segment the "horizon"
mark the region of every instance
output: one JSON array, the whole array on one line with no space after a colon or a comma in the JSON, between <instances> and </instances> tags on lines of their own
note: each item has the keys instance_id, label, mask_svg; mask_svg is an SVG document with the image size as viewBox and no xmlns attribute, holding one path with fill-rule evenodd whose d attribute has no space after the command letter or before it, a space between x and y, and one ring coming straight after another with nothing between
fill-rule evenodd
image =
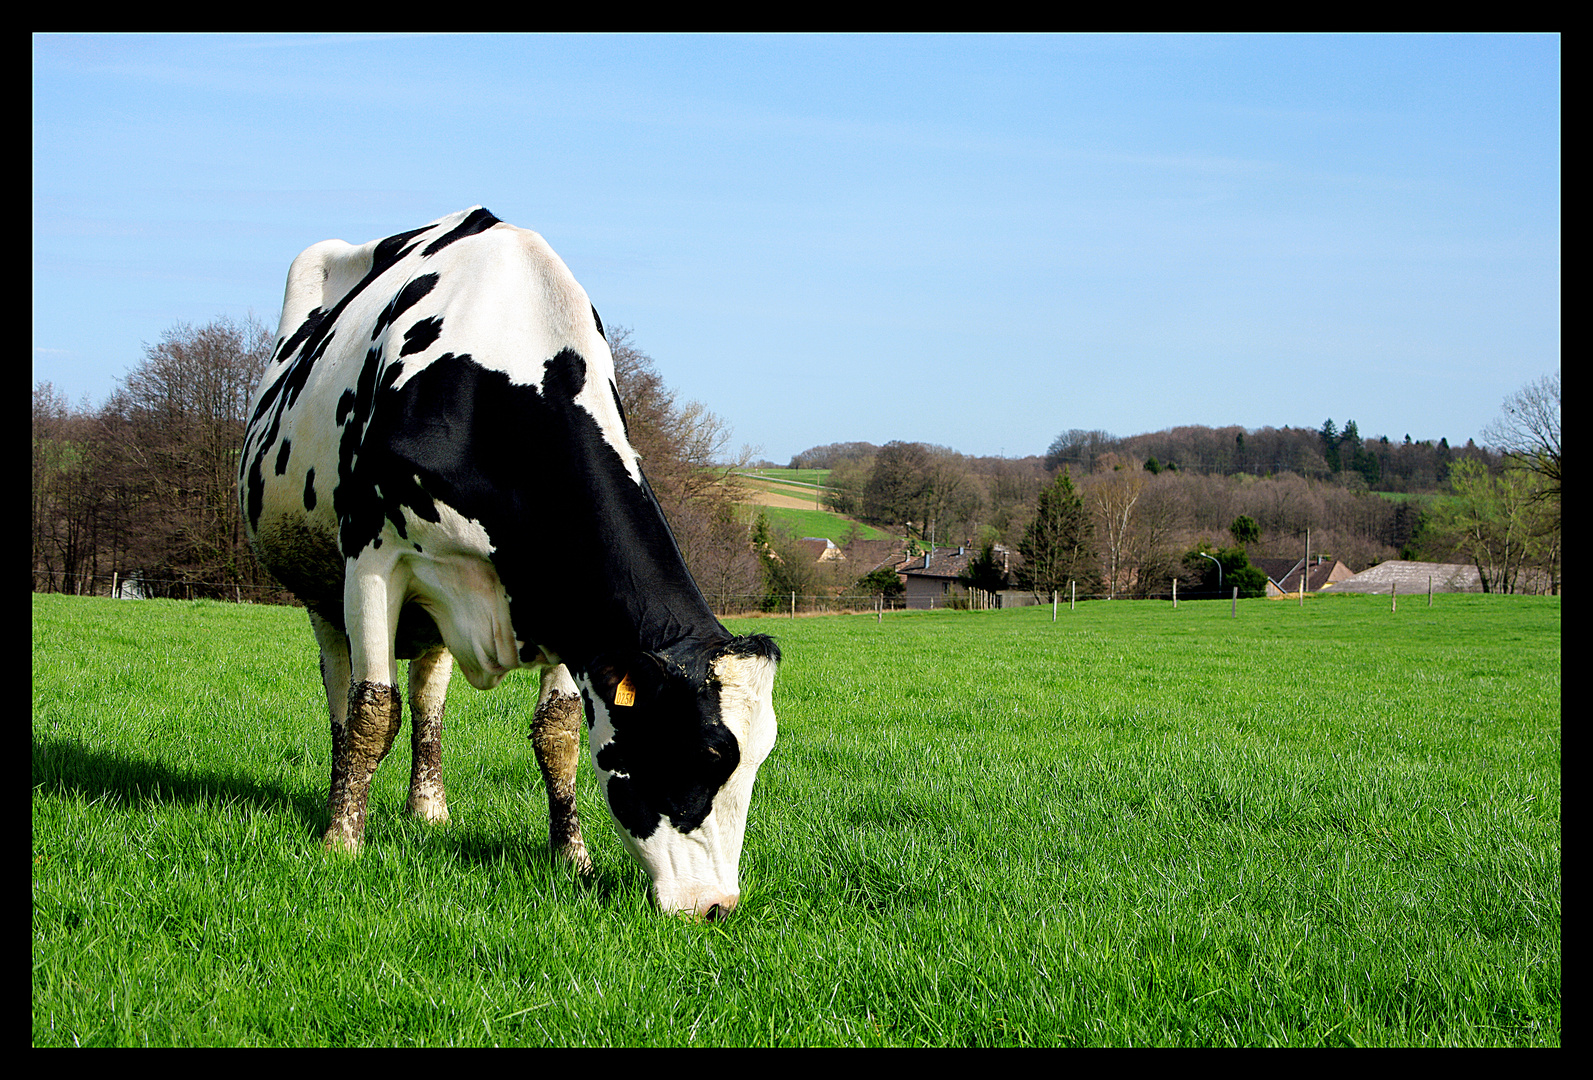
<instances>
[{"instance_id":1,"label":"horizon","mask_svg":"<svg viewBox=\"0 0 1593 1080\"><path fill-rule=\"evenodd\" d=\"M1239 427L1248 435L1267 430L1286 431L1305 431L1320 435L1322 425L1263 425L1248 427L1236 424L1175 424L1153 431L1143 431L1128 435L1105 432L1109 437L1120 442L1167 433L1186 428L1195 428L1218 431ZM1471 437L1465 443L1457 444L1443 436L1422 438L1407 433L1395 438L1383 432L1370 436L1360 432L1358 421L1348 416L1344 423L1356 423L1358 434L1363 444L1379 442L1386 439L1390 445L1403 445L1407 437L1412 445L1447 443L1451 449L1464 449L1468 444L1495 454L1498 449ZM940 449L946 449L970 458L995 458L1003 460L1020 461L1033 457L1044 458L1049 452L1050 443L1042 450L1027 454L971 454L951 446L910 439L893 439L881 444L869 444L881 447L891 442L916 443ZM828 446L863 442L867 440L835 440L831 443L813 444L787 457L787 462L802 454ZM767 467L786 468L791 466L775 464L765 456L759 461L770 461ZM1342 435L1343 427L1338 421L1333 421Z\"/></svg>"}]
</instances>

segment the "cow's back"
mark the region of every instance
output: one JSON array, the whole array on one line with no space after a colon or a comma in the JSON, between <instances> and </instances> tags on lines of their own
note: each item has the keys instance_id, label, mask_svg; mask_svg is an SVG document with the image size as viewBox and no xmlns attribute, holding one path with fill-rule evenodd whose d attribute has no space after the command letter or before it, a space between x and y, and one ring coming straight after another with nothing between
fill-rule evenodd
<instances>
[{"instance_id":1,"label":"cow's back","mask_svg":"<svg viewBox=\"0 0 1593 1080\"><path fill-rule=\"evenodd\" d=\"M494 396L493 380L523 393L542 384L549 359L567 353L581 356L587 377L578 398L633 480L642 482L612 388L612 361L590 302L568 269L538 234L500 222L479 207L440 219L418 230L357 246L331 239L304 250L290 268L276 349L253 405L240 468L240 497L247 532L263 565L312 608L336 609L342 600L346 562L391 531L441 513L444 482L404 457L451 456L488 480L458 479L457 488L501 483L493 472L502 454L482 447L481 396ZM427 381L422 414L404 388L417 377ZM417 479L422 472L432 480L429 492Z\"/></svg>"}]
</instances>

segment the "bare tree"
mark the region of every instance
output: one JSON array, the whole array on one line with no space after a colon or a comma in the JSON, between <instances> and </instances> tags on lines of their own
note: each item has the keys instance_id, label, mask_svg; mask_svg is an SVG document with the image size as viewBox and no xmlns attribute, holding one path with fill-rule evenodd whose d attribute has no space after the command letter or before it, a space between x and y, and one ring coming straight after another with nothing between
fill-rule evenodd
<instances>
[{"instance_id":1,"label":"bare tree","mask_svg":"<svg viewBox=\"0 0 1593 1080\"><path fill-rule=\"evenodd\" d=\"M1506 455L1507 464L1527 470L1543 478L1541 496L1556 503L1555 519L1558 524L1561 495L1561 374L1557 371L1531 383L1505 401L1503 416L1484 429L1483 436L1496 448Z\"/></svg>"},{"instance_id":2,"label":"bare tree","mask_svg":"<svg viewBox=\"0 0 1593 1080\"><path fill-rule=\"evenodd\" d=\"M95 573L97 560L97 495L102 458L94 441L94 425L86 410L73 410L52 384L46 382L34 387L32 405L32 552L33 588L40 591L83 592Z\"/></svg>"},{"instance_id":3,"label":"bare tree","mask_svg":"<svg viewBox=\"0 0 1593 1080\"><path fill-rule=\"evenodd\" d=\"M1431 525L1438 542L1469 558L1478 569L1485 592L1512 593L1522 590L1521 571L1539 555L1542 538L1559 533L1541 526L1545 503L1533 497L1546 481L1541 475L1521 470L1506 470L1497 476L1490 475L1485 465L1474 459L1461 459L1450 472L1455 497L1434 507Z\"/></svg>"},{"instance_id":4,"label":"bare tree","mask_svg":"<svg viewBox=\"0 0 1593 1080\"><path fill-rule=\"evenodd\" d=\"M731 453L729 425L697 401L680 406L658 372L652 358L635 344L631 329L616 325L606 328L629 437L691 572L709 599L757 592L762 574L751 548L749 528L732 509L741 492L736 473L748 467L756 453L750 446Z\"/></svg>"},{"instance_id":5,"label":"bare tree","mask_svg":"<svg viewBox=\"0 0 1593 1080\"><path fill-rule=\"evenodd\" d=\"M1125 544L1126 561L1132 573L1128 588L1132 598L1141 599L1159 594L1170 585L1171 578L1177 573L1181 564L1180 538L1188 519L1188 506L1176 475L1164 474L1147 478L1133 510L1133 519Z\"/></svg>"},{"instance_id":6,"label":"bare tree","mask_svg":"<svg viewBox=\"0 0 1593 1080\"><path fill-rule=\"evenodd\" d=\"M1145 488L1146 474L1137 468L1126 466L1119 469L1110 469L1093 478L1087 490L1087 501L1096 520L1103 563L1103 574L1109 597L1127 589L1130 583L1130 562L1129 541L1134 522L1135 508Z\"/></svg>"},{"instance_id":7,"label":"bare tree","mask_svg":"<svg viewBox=\"0 0 1593 1080\"><path fill-rule=\"evenodd\" d=\"M180 323L167 331L158 344L146 345L144 359L131 369L100 414L101 428L116 467L116 482L129 492L129 528L134 537L127 568L146 582L146 592L231 595L231 585L262 580L244 539L235 485L249 403L270 356L273 344L270 332L252 316L243 322L222 318L200 327Z\"/></svg>"}]
</instances>

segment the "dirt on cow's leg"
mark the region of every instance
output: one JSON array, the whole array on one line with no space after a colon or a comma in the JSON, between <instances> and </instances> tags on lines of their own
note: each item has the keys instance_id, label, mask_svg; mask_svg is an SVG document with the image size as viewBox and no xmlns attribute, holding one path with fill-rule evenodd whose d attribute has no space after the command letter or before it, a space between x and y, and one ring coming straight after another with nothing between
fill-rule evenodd
<instances>
[{"instance_id":1,"label":"dirt on cow's leg","mask_svg":"<svg viewBox=\"0 0 1593 1080\"><path fill-rule=\"evenodd\" d=\"M572 864L583 874L592 873L592 864L581 834L575 795L575 780L580 754L580 733L585 715L578 695L554 690L544 695L534 714L531 737L549 797L550 846L554 852Z\"/></svg>"},{"instance_id":2,"label":"dirt on cow's leg","mask_svg":"<svg viewBox=\"0 0 1593 1080\"><path fill-rule=\"evenodd\" d=\"M332 729L334 748L329 808L330 824L324 836L326 848L357 852L362 844L370 782L378 766L390 749L401 722L400 694L395 686L360 681L350 688L346 725L341 726L333 719Z\"/></svg>"},{"instance_id":3,"label":"dirt on cow's leg","mask_svg":"<svg viewBox=\"0 0 1593 1080\"><path fill-rule=\"evenodd\" d=\"M412 769L406 810L410 813L432 823L447 823L449 816L441 770L441 738L447 687L452 668L452 657L446 650L441 647L411 661L409 667L409 700L412 735Z\"/></svg>"}]
</instances>

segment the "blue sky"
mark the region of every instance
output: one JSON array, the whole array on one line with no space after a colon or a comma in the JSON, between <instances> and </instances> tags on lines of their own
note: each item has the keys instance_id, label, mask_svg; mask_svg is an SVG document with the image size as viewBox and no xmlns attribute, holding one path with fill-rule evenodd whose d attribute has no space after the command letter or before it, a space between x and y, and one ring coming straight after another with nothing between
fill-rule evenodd
<instances>
[{"instance_id":1,"label":"blue sky","mask_svg":"<svg viewBox=\"0 0 1593 1080\"><path fill-rule=\"evenodd\" d=\"M1466 441L1498 414L1503 398L1560 364L1560 40L1554 36L37 36L33 37L33 378L96 404L170 326L253 313L274 328L288 264L301 249L331 236L361 244L477 203L546 237L586 287L606 323L627 325L681 398L701 400L772 461L829 441L917 439L975 454L1040 454L1061 430L1098 427L1123 436L1185 424L1312 426L1355 419L1362 434Z\"/></svg>"}]
</instances>

